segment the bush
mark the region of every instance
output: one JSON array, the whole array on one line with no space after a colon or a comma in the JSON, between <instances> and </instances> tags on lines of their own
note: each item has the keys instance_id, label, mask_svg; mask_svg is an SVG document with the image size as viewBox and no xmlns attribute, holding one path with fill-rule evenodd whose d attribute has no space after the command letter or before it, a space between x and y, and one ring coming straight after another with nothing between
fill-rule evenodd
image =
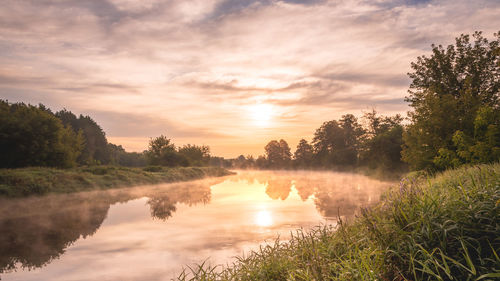
<instances>
[{"instance_id":1,"label":"bush","mask_svg":"<svg viewBox=\"0 0 500 281\"><path fill-rule=\"evenodd\" d=\"M145 171L150 172L160 172L164 169L160 166L148 166L142 169Z\"/></svg>"}]
</instances>

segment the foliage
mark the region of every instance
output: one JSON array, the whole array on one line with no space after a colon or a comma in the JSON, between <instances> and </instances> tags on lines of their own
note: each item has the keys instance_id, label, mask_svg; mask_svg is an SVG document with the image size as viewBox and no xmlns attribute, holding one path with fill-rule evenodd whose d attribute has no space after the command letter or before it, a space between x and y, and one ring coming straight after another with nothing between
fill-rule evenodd
<instances>
[{"instance_id":1,"label":"foliage","mask_svg":"<svg viewBox=\"0 0 500 281\"><path fill-rule=\"evenodd\" d=\"M404 129L402 125L403 118L399 115L391 116L380 116L374 111L365 114L364 118L368 123L365 128L359 123L357 118L351 114L343 115L340 120L325 121L316 131L311 145L304 139L300 140L292 159L288 144L283 140L278 141L274 140L269 142L265 148L266 156L260 156L254 161L248 157L241 156L234 161L237 167L254 167L262 169L296 168L300 169L321 168L350 169L357 167L366 167L386 171L390 170L400 172L406 168L401 159L402 134Z\"/></svg>"},{"instance_id":2,"label":"foliage","mask_svg":"<svg viewBox=\"0 0 500 281\"><path fill-rule=\"evenodd\" d=\"M188 144L182 147L177 148L166 136L162 135L150 140L148 149L145 153L147 161L149 165L158 165L171 167L182 166L207 166L210 162L210 148L207 146L200 146Z\"/></svg>"},{"instance_id":3,"label":"foliage","mask_svg":"<svg viewBox=\"0 0 500 281\"><path fill-rule=\"evenodd\" d=\"M209 166L222 167L226 168L230 168L232 165L231 161L222 157L212 156L210 156L209 162Z\"/></svg>"},{"instance_id":4,"label":"foliage","mask_svg":"<svg viewBox=\"0 0 500 281\"><path fill-rule=\"evenodd\" d=\"M291 163L291 155L290 148L285 140L281 139L279 141L273 140L268 143L265 147L266 158L268 163L268 167L273 168L288 168Z\"/></svg>"},{"instance_id":5,"label":"foliage","mask_svg":"<svg viewBox=\"0 0 500 281\"><path fill-rule=\"evenodd\" d=\"M498 227L500 220L500 164L468 167L446 172L431 179L421 178L407 178L401 181L400 186L389 192L377 208L362 211L360 217L349 223L339 221L336 226L330 225L319 226L308 231L299 230L287 241L275 241L236 259L232 264L212 266L209 262L189 267L181 272L176 280L361 280L496 280L500 275L500 241L498 237Z\"/></svg>"},{"instance_id":6,"label":"foliage","mask_svg":"<svg viewBox=\"0 0 500 281\"><path fill-rule=\"evenodd\" d=\"M361 141L360 138L365 132L353 114L346 114L338 121L334 120L326 122L318 129L316 131L312 143L314 150L316 163L321 166L353 166L357 164L357 159Z\"/></svg>"},{"instance_id":7,"label":"foliage","mask_svg":"<svg viewBox=\"0 0 500 281\"><path fill-rule=\"evenodd\" d=\"M247 155L246 157L243 155L241 155L237 157L237 158L229 160L230 162L230 167L240 169L250 169L255 168L256 164L256 161L252 155Z\"/></svg>"},{"instance_id":8,"label":"foliage","mask_svg":"<svg viewBox=\"0 0 500 281\"><path fill-rule=\"evenodd\" d=\"M267 168L267 160L265 156L264 155L260 155L260 157L259 155L255 162L256 167L260 168L258 169L263 169Z\"/></svg>"},{"instance_id":9,"label":"foliage","mask_svg":"<svg viewBox=\"0 0 500 281\"><path fill-rule=\"evenodd\" d=\"M409 114L411 122L403 136L405 144L402 154L403 160L410 164L412 169L442 169L465 163L489 162L498 160L498 155L494 151L499 141L499 136L496 132L498 125L498 113L500 106L499 94L500 88L500 63L500 34L495 34L495 39L490 42L479 32L473 34L473 43L469 35L462 35L456 39L455 45L450 45L446 48L433 45L432 54L428 57L424 56L418 57L416 62L412 63L413 72L408 74L412 80L407 100L413 109ZM489 111L494 118L487 118L487 111ZM484 157L492 152L492 157ZM491 130L486 129L491 125Z\"/></svg>"},{"instance_id":10,"label":"foliage","mask_svg":"<svg viewBox=\"0 0 500 281\"><path fill-rule=\"evenodd\" d=\"M55 116L61 120L65 126L71 127L75 133L82 132L84 139L84 145L82 153L78 158L78 163L87 165L92 164L108 164L112 162L108 144L105 134L101 127L89 116L85 116L81 115L77 118L73 113L64 109L55 113Z\"/></svg>"},{"instance_id":11,"label":"foliage","mask_svg":"<svg viewBox=\"0 0 500 281\"><path fill-rule=\"evenodd\" d=\"M312 145L309 144L305 139L301 139L298 144L296 150L294 154L294 166L296 167L305 168L309 168L312 166L314 158L314 153Z\"/></svg>"},{"instance_id":12,"label":"foliage","mask_svg":"<svg viewBox=\"0 0 500 281\"><path fill-rule=\"evenodd\" d=\"M366 134L362 143L362 150L360 154L360 162L372 169L395 170L405 167L401 160L401 153L403 141L402 137L403 129L402 123L403 119L399 114L392 117L382 116L378 116L375 110L371 112L365 113L364 118L368 123L367 127Z\"/></svg>"},{"instance_id":13,"label":"foliage","mask_svg":"<svg viewBox=\"0 0 500 281\"><path fill-rule=\"evenodd\" d=\"M141 167L146 165L146 158L144 153L130 152L126 152L124 148L120 145L116 145L108 142L108 150L110 158L110 164L129 167Z\"/></svg>"},{"instance_id":14,"label":"foliage","mask_svg":"<svg viewBox=\"0 0 500 281\"><path fill-rule=\"evenodd\" d=\"M76 160L83 148L83 139L81 133L75 133L70 127L66 126L47 109L42 104L38 107L21 103L15 103L11 104L6 101L0 100L0 153L2 156L0 162L0 167L52 166L53 167L70 167L76 165Z\"/></svg>"},{"instance_id":15,"label":"foliage","mask_svg":"<svg viewBox=\"0 0 500 281\"><path fill-rule=\"evenodd\" d=\"M181 147L178 149L178 153L182 156L184 156L188 161L188 165L191 166L206 166L209 164L210 156L210 148L207 146L200 146L188 144Z\"/></svg>"}]
</instances>

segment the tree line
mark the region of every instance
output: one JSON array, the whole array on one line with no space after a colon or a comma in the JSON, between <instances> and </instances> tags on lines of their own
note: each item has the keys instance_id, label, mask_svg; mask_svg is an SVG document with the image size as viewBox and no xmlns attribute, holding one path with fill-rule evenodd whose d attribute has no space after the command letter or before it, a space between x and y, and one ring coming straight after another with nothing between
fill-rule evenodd
<instances>
[{"instance_id":1,"label":"tree line","mask_svg":"<svg viewBox=\"0 0 500 281\"><path fill-rule=\"evenodd\" d=\"M286 140L271 140L264 148L265 154L255 159L251 156L241 156L233 160L233 165L242 168L277 169L313 169L317 168L340 169L351 169L358 166L366 166L370 168L382 168L388 170L398 170L403 169L407 166L401 159L401 155L403 140L403 118L399 115L389 117L379 115L373 110L363 115L364 127L353 114L345 114L340 119L324 122L315 132L311 143L304 139L300 140L293 154Z\"/></svg>"},{"instance_id":2,"label":"tree line","mask_svg":"<svg viewBox=\"0 0 500 281\"><path fill-rule=\"evenodd\" d=\"M189 144L177 148L168 138L162 135L150 140L148 149L140 153L134 152L128 152L120 145L116 145L108 142L104 130L89 116L77 116L70 111L64 109L55 113L41 103L37 106L21 103L10 103L5 100L0 100L0 155L0 168L15 168L33 166L42 166L66 168L84 165L117 165L135 167L150 165L167 166L171 167L180 166L209 166L210 150L208 146L200 146Z\"/></svg>"},{"instance_id":3,"label":"tree line","mask_svg":"<svg viewBox=\"0 0 500 281\"><path fill-rule=\"evenodd\" d=\"M126 152L122 146L109 143L102 128L89 116L82 115L78 116L65 109L54 113L41 103L37 106L21 103L10 103L5 100L0 100L0 155L1 153L0 168L12 168L32 166L43 166L67 168L82 165L113 164L127 166L145 166L145 158L142 153Z\"/></svg>"}]
</instances>

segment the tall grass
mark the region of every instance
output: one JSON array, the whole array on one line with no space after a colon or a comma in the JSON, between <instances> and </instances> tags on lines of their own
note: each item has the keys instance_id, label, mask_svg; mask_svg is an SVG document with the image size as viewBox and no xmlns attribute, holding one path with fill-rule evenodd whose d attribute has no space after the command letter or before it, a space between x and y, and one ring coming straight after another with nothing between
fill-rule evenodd
<instances>
[{"instance_id":1,"label":"tall grass","mask_svg":"<svg viewBox=\"0 0 500 281\"><path fill-rule=\"evenodd\" d=\"M500 164L469 167L448 171L431 178L420 175L407 177L396 187L387 193L379 206L371 210L363 210L356 220L348 224L341 221L335 226L322 225L308 231L297 230L288 241L283 242L278 239L272 244L265 245L245 256L237 258L232 264L212 266L208 261L202 264L185 268L176 280L500 280Z\"/></svg>"}]
</instances>

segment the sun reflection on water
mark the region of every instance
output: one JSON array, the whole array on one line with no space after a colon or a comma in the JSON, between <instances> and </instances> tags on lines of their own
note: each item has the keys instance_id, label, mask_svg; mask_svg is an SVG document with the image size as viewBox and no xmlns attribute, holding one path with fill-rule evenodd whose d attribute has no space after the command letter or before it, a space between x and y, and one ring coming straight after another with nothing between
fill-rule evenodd
<instances>
[{"instance_id":1,"label":"sun reflection on water","mask_svg":"<svg viewBox=\"0 0 500 281\"><path fill-rule=\"evenodd\" d=\"M272 225L273 224L272 213L266 210L262 210L256 213L254 218L255 220L255 224L262 227L267 227Z\"/></svg>"}]
</instances>

